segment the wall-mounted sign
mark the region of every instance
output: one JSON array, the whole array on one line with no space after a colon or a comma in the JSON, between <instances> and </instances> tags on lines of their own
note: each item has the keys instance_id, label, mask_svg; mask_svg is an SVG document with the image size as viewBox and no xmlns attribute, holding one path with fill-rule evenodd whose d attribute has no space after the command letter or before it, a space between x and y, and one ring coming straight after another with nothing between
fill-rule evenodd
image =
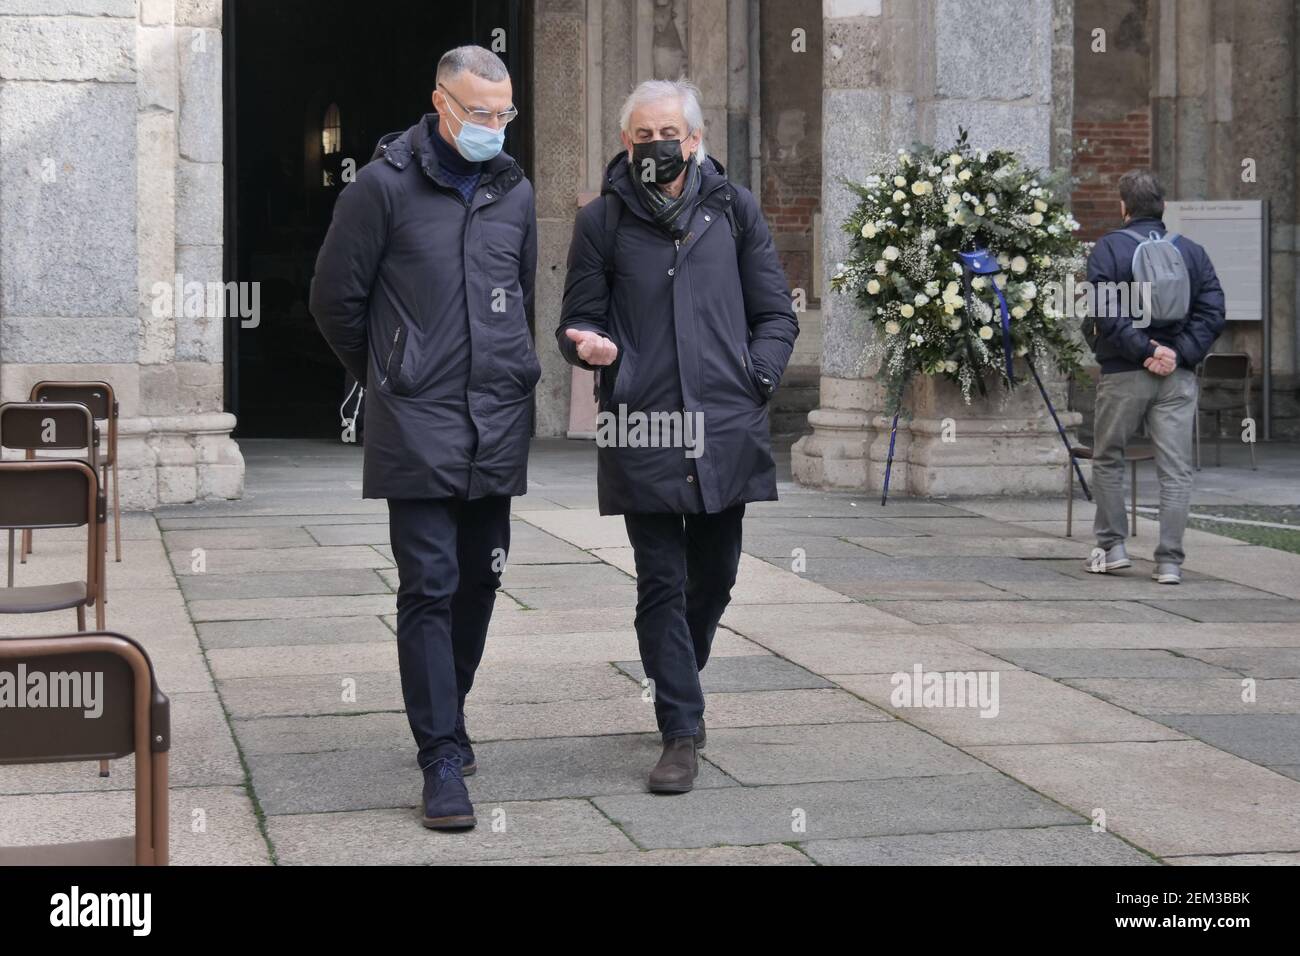
<instances>
[{"instance_id":1,"label":"wall-mounted sign","mask_svg":"<svg viewBox=\"0 0 1300 956\"><path fill-rule=\"evenodd\" d=\"M1201 201L1170 201L1166 203L1164 222L1170 231L1185 235L1205 248L1213 264L1225 294L1226 316L1229 321L1261 321L1264 315L1268 272L1266 228L1264 202L1259 200L1205 200Z\"/></svg>"}]
</instances>

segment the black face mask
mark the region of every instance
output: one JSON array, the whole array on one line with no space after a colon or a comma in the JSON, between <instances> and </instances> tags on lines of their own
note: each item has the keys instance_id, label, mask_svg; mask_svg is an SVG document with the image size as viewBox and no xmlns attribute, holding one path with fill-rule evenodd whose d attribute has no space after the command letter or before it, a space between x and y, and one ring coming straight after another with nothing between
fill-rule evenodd
<instances>
[{"instance_id":1,"label":"black face mask","mask_svg":"<svg viewBox=\"0 0 1300 956\"><path fill-rule=\"evenodd\" d=\"M632 159L633 175L644 181L648 172L652 175L655 182L661 185L671 182L677 178L686 167L687 161L682 155L680 139L634 142Z\"/></svg>"}]
</instances>

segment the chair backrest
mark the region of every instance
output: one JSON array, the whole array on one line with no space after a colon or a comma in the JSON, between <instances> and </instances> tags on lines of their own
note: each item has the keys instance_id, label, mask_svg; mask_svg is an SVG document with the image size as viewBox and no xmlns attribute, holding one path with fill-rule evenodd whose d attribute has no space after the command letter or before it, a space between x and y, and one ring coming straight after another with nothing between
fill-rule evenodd
<instances>
[{"instance_id":1,"label":"chair backrest","mask_svg":"<svg viewBox=\"0 0 1300 956\"><path fill-rule=\"evenodd\" d=\"M60 382L56 381L42 381L35 384L30 393L30 401L35 402L75 402L87 405L96 420L115 420L118 412L118 405L112 387L107 382L79 381Z\"/></svg>"},{"instance_id":2,"label":"chair backrest","mask_svg":"<svg viewBox=\"0 0 1300 956\"><path fill-rule=\"evenodd\" d=\"M112 631L33 638L0 638L0 765L99 760L135 755L135 861L143 865L167 862L166 757L170 744L170 710L168 698L159 690L149 657L138 643ZM0 848L0 863L6 852Z\"/></svg>"},{"instance_id":3,"label":"chair backrest","mask_svg":"<svg viewBox=\"0 0 1300 956\"><path fill-rule=\"evenodd\" d=\"M1204 357L1201 368L1201 377L1208 380L1225 381L1235 381L1250 380L1252 372L1250 355L1246 353L1210 353Z\"/></svg>"},{"instance_id":4,"label":"chair backrest","mask_svg":"<svg viewBox=\"0 0 1300 956\"><path fill-rule=\"evenodd\" d=\"M0 448L32 451L86 449L91 454L98 443L98 431L93 412L88 406L75 402L25 402L0 404Z\"/></svg>"},{"instance_id":5,"label":"chair backrest","mask_svg":"<svg viewBox=\"0 0 1300 956\"><path fill-rule=\"evenodd\" d=\"M80 526L103 520L103 508L100 502L98 478L94 470L84 461L65 459L47 459L23 461L0 461L0 528L33 529Z\"/></svg>"}]
</instances>

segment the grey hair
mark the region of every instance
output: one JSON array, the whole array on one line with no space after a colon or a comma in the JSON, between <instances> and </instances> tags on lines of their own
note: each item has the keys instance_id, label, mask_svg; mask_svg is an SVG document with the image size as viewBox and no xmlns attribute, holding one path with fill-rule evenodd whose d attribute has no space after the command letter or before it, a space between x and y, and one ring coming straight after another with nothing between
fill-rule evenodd
<instances>
[{"instance_id":1,"label":"grey hair","mask_svg":"<svg viewBox=\"0 0 1300 956\"><path fill-rule=\"evenodd\" d=\"M703 139L704 125L701 102L701 93L697 86L683 77L675 81L663 80L648 80L639 84L625 100L620 112L620 126L623 131L631 135L630 122L633 111L642 106L668 99L678 99L681 103L684 117L689 127L688 135L699 129L701 137L700 144L696 153L697 161L702 162L707 155Z\"/></svg>"},{"instance_id":2,"label":"grey hair","mask_svg":"<svg viewBox=\"0 0 1300 956\"><path fill-rule=\"evenodd\" d=\"M509 79L509 72L503 61L492 51L477 45L465 45L447 51L439 60L436 73L436 82L442 83L466 71L478 77L494 82L498 82Z\"/></svg>"},{"instance_id":3,"label":"grey hair","mask_svg":"<svg viewBox=\"0 0 1300 956\"><path fill-rule=\"evenodd\" d=\"M1162 219L1165 208L1165 194L1163 186L1152 171L1144 169L1138 169L1123 174L1118 181L1118 190L1128 216L1134 219L1147 218Z\"/></svg>"}]
</instances>

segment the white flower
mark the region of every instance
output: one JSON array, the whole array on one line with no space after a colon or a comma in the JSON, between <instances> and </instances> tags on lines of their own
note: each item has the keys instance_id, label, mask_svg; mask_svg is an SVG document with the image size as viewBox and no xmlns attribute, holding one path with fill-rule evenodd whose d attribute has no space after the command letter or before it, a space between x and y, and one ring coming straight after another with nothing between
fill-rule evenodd
<instances>
[{"instance_id":1,"label":"white flower","mask_svg":"<svg viewBox=\"0 0 1300 956\"><path fill-rule=\"evenodd\" d=\"M914 195L921 196L926 195L933 191L933 186L929 181L923 180L918 180L911 185L911 190Z\"/></svg>"},{"instance_id":2,"label":"white flower","mask_svg":"<svg viewBox=\"0 0 1300 956\"><path fill-rule=\"evenodd\" d=\"M984 201L986 205L991 206L996 205L997 199L996 195L990 192L985 195Z\"/></svg>"},{"instance_id":3,"label":"white flower","mask_svg":"<svg viewBox=\"0 0 1300 956\"><path fill-rule=\"evenodd\" d=\"M939 294L939 284L938 280L932 280L926 283L925 290L925 294L932 297Z\"/></svg>"},{"instance_id":4,"label":"white flower","mask_svg":"<svg viewBox=\"0 0 1300 956\"><path fill-rule=\"evenodd\" d=\"M959 275L961 274L963 270L960 264L954 262L951 266L951 270L955 273Z\"/></svg>"},{"instance_id":5,"label":"white flower","mask_svg":"<svg viewBox=\"0 0 1300 956\"><path fill-rule=\"evenodd\" d=\"M958 174L958 179L963 182L969 181L974 176L970 169L963 169Z\"/></svg>"},{"instance_id":6,"label":"white flower","mask_svg":"<svg viewBox=\"0 0 1300 956\"><path fill-rule=\"evenodd\" d=\"M1004 253L999 253L997 257L997 261L1002 268L1005 269L1009 266L1010 261L1008 256Z\"/></svg>"},{"instance_id":7,"label":"white flower","mask_svg":"<svg viewBox=\"0 0 1300 956\"><path fill-rule=\"evenodd\" d=\"M914 305L918 306L923 306L929 303L930 299L925 293L918 293L914 298Z\"/></svg>"},{"instance_id":8,"label":"white flower","mask_svg":"<svg viewBox=\"0 0 1300 956\"><path fill-rule=\"evenodd\" d=\"M899 333L901 329L901 327L898 322L891 320L886 323L885 328L886 332L890 335L895 335Z\"/></svg>"},{"instance_id":9,"label":"white flower","mask_svg":"<svg viewBox=\"0 0 1300 956\"><path fill-rule=\"evenodd\" d=\"M1010 310L1011 315L1017 319L1023 319L1027 311L1021 306L1017 305Z\"/></svg>"},{"instance_id":10,"label":"white flower","mask_svg":"<svg viewBox=\"0 0 1300 956\"><path fill-rule=\"evenodd\" d=\"M963 192L961 195L962 200L969 203L974 201L975 197L971 193L967 192Z\"/></svg>"},{"instance_id":11,"label":"white flower","mask_svg":"<svg viewBox=\"0 0 1300 956\"><path fill-rule=\"evenodd\" d=\"M862 226L861 235L865 238L872 238L877 234L878 230L875 224L871 222L867 222Z\"/></svg>"},{"instance_id":12,"label":"white flower","mask_svg":"<svg viewBox=\"0 0 1300 956\"><path fill-rule=\"evenodd\" d=\"M905 318L911 318L914 314L915 310L913 306L909 304L905 304L900 307L900 314Z\"/></svg>"},{"instance_id":13,"label":"white flower","mask_svg":"<svg viewBox=\"0 0 1300 956\"><path fill-rule=\"evenodd\" d=\"M986 212L985 206L981 204L977 204L974 208L975 214L979 216L984 216Z\"/></svg>"},{"instance_id":14,"label":"white flower","mask_svg":"<svg viewBox=\"0 0 1300 956\"><path fill-rule=\"evenodd\" d=\"M979 329L979 337L983 340L987 341L993 338L993 331L991 327L986 324Z\"/></svg>"},{"instance_id":15,"label":"white flower","mask_svg":"<svg viewBox=\"0 0 1300 956\"><path fill-rule=\"evenodd\" d=\"M953 331L956 331L960 329L962 323L960 317L955 317L955 316L948 319L946 323L949 329Z\"/></svg>"},{"instance_id":16,"label":"white flower","mask_svg":"<svg viewBox=\"0 0 1300 956\"><path fill-rule=\"evenodd\" d=\"M883 254L885 260L894 261L898 259L900 255L900 250L896 247L892 245L886 247Z\"/></svg>"},{"instance_id":17,"label":"white flower","mask_svg":"<svg viewBox=\"0 0 1300 956\"><path fill-rule=\"evenodd\" d=\"M927 168L927 174L931 176L939 176L942 172L942 168L936 165L932 165Z\"/></svg>"},{"instance_id":18,"label":"white flower","mask_svg":"<svg viewBox=\"0 0 1300 956\"><path fill-rule=\"evenodd\" d=\"M888 267L884 260L877 260L874 266L874 270L877 275L883 276L887 274Z\"/></svg>"},{"instance_id":19,"label":"white flower","mask_svg":"<svg viewBox=\"0 0 1300 956\"><path fill-rule=\"evenodd\" d=\"M893 182L896 187L902 187L907 185L907 179L903 176L899 175L894 178Z\"/></svg>"},{"instance_id":20,"label":"white flower","mask_svg":"<svg viewBox=\"0 0 1300 956\"><path fill-rule=\"evenodd\" d=\"M1030 214L1027 218L1028 223L1033 226L1040 226L1043 221L1043 217L1041 213L1036 211Z\"/></svg>"},{"instance_id":21,"label":"white flower","mask_svg":"<svg viewBox=\"0 0 1300 956\"><path fill-rule=\"evenodd\" d=\"M929 243L933 241L935 237L935 231L931 228L924 228L920 234L920 238L923 243Z\"/></svg>"},{"instance_id":22,"label":"white flower","mask_svg":"<svg viewBox=\"0 0 1300 956\"><path fill-rule=\"evenodd\" d=\"M962 156L958 153L952 153L947 158L947 164L955 168L963 162Z\"/></svg>"},{"instance_id":23,"label":"white flower","mask_svg":"<svg viewBox=\"0 0 1300 956\"><path fill-rule=\"evenodd\" d=\"M1048 255L1043 255L1040 260L1040 265L1044 267L1049 267L1052 263L1052 258Z\"/></svg>"},{"instance_id":24,"label":"white flower","mask_svg":"<svg viewBox=\"0 0 1300 956\"><path fill-rule=\"evenodd\" d=\"M971 282L972 288L976 290L983 290L988 282L984 276L980 275L973 278Z\"/></svg>"},{"instance_id":25,"label":"white flower","mask_svg":"<svg viewBox=\"0 0 1300 956\"><path fill-rule=\"evenodd\" d=\"M906 194L901 190L895 190L891 197L893 201L897 202L905 200Z\"/></svg>"},{"instance_id":26,"label":"white flower","mask_svg":"<svg viewBox=\"0 0 1300 956\"><path fill-rule=\"evenodd\" d=\"M1046 212L1048 208L1048 204L1040 199L1035 199L1034 204L1035 210L1041 213Z\"/></svg>"},{"instance_id":27,"label":"white flower","mask_svg":"<svg viewBox=\"0 0 1300 956\"><path fill-rule=\"evenodd\" d=\"M880 282L875 279L871 279L867 284L866 288L869 294L874 295L879 293L881 286Z\"/></svg>"},{"instance_id":28,"label":"white flower","mask_svg":"<svg viewBox=\"0 0 1300 956\"><path fill-rule=\"evenodd\" d=\"M958 368L958 363L953 360L947 360L942 363L944 371L950 374L955 373Z\"/></svg>"},{"instance_id":29,"label":"white flower","mask_svg":"<svg viewBox=\"0 0 1300 956\"><path fill-rule=\"evenodd\" d=\"M899 152L899 158L900 162L904 165L909 165L911 161L911 157L905 151L900 149Z\"/></svg>"},{"instance_id":30,"label":"white flower","mask_svg":"<svg viewBox=\"0 0 1300 956\"><path fill-rule=\"evenodd\" d=\"M1037 293L1037 288L1035 283L1031 281L1022 284L1020 289L1022 297L1028 300L1036 299Z\"/></svg>"},{"instance_id":31,"label":"white flower","mask_svg":"<svg viewBox=\"0 0 1300 956\"><path fill-rule=\"evenodd\" d=\"M1027 270L1028 266L1026 259L1022 256L1017 255L1010 261L1010 267L1012 271L1019 274L1023 273Z\"/></svg>"}]
</instances>

